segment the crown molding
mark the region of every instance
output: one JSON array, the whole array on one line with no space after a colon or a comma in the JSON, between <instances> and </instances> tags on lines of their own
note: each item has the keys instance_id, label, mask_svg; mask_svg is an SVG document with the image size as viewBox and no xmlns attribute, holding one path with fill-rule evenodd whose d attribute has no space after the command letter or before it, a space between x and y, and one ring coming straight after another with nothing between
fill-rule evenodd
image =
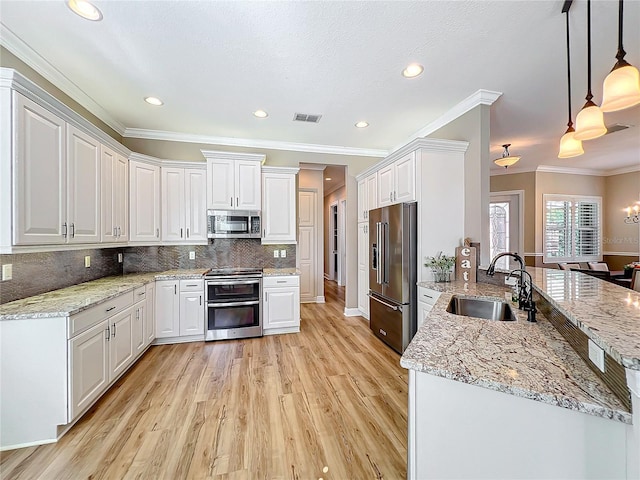
<instances>
[{"instance_id":1,"label":"crown molding","mask_svg":"<svg viewBox=\"0 0 640 480\"><path fill-rule=\"evenodd\" d=\"M119 134L122 135L125 131L125 126L119 122L108 112L68 78L17 36L13 32L0 22L0 44L16 56L48 81L65 93Z\"/></svg>"},{"instance_id":2,"label":"crown molding","mask_svg":"<svg viewBox=\"0 0 640 480\"><path fill-rule=\"evenodd\" d=\"M303 163L299 163L300 169L318 171L324 171L327 167L327 165L323 164Z\"/></svg>"},{"instance_id":3,"label":"crown molding","mask_svg":"<svg viewBox=\"0 0 640 480\"><path fill-rule=\"evenodd\" d=\"M603 176L606 174L602 170L583 168L578 168L564 167L545 165L540 165L536 168L536 172L549 173L567 174L580 175L599 176Z\"/></svg>"},{"instance_id":4,"label":"crown molding","mask_svg":"<svg viewBox=\"0 0 640 480\"><path fill-rule=\"evenodd\" d=\"M388 150L382 150L327 145L309 144L280 141L214 136L144 129L126 128L123 137L133 138L203 144L219 145L265 149L336 155L375 157L384 157L388 155Z\"/></svg>"},{"instance_id":5,"label":"crown molding","mask_svg":"<svg viewBox=\"0 0 640 480\"><path fill-rule=\"evenodd\" d=\"M136 161L157 166L162 166L163 163L161 159L138 153L132 152L129 157L129 161Z\"/></svg>"},{"instance_id":6,"label":"crown molding","mask_svg":"<svg viewBox=\"0 0 640 480\"><path fill-rule=\"evenodd\" d=\"M221 151L205 150L200 150L205 158L206 159L217 159L234 160L257 161L263 164L266 159L266 154L245 153L241 153Z\"/></svg>"},{"instance_id":7,"label":"crown molding","mask_svg":"<svg viewBox=\"0 0 640 480\"><path fill-rule=\"evenodd\" d=\"M604 172L604 176L610 176L629 173L639 172L640 170L640 162L639 164L634 166L624 167L617 169L612 170L608 170Z\"/></svg>"},{"instance_id":8,"label":"crown molding","mask_svg":"<svg viewBox=\"0 0 640 480\"><path fill-rule=\"evenodd\" d=\"M294 175L298 173L300 169L296 167L289 167L267 166L262 166L261 173L284 174L294 174Z\"/></svg>"},{"instance_id":9,"label":"crown molding","mask_svg":"<svg viewBox=\"0 0 640 480\"><path fill-rule=\"evenodd\" d=\"M479 105L491 105L503 94L500 92L480 89L454 106L437 119L422 128L409 137L405 142L394 147L390 153L393 153L412 141L417 138L424 137L432 133L453 121Z\"/></svg>"}]
</instances>

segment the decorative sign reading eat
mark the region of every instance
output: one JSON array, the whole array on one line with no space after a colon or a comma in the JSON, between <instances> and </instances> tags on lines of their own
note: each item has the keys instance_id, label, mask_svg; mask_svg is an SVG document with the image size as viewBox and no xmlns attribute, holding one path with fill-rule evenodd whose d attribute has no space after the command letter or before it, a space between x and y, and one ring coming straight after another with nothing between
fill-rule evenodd
<instances>
[{"instance_id":1,"label":"decorative sign reading eat","mask_svg":"<svg viewBox=\"0 0 640 480\"><path fill-rule=\"evenodd\" d=\"M462 247L457 247L455 251L456 253L456 265L455 269L456 275L456 280L460 280L467 282L476 283L476 247L464 246Z\"/></svg>"}]
</instances>

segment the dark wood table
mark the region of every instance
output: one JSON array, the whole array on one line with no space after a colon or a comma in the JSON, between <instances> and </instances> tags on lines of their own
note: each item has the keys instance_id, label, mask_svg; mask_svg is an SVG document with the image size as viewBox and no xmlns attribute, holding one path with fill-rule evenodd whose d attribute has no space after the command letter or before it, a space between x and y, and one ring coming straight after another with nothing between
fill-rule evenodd
<instances>
[{"instance_id":1,"label":"dark wood table","mask_svg":"<svg viewBox=\"0 0 640 480\"><path fill-rule=\"evenodd\" d=\"M630 288L631 284L632 278L625 278L624 275L624 271L611 271L610 273L611 277L610 277L612 282L625 287Z\"/></svg>"}]
</instances>

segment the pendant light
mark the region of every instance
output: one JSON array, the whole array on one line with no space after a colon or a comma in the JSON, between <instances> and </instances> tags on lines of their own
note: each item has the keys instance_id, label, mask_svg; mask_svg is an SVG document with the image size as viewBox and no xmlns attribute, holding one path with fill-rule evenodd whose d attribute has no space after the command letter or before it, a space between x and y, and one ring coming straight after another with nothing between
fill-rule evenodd
<instances>
[{"instance_id":1,"label":"pendant light","mask_svg":"<svg viewBox=\"0 0 640 480\"><path fill-rule=\"evenodd\" d=\"M504 152L500 158L494 160L494 163L499 166L507 168L520 160L521 156L511 156L507 148L512 144L503 144Z\"/></svg>"},{"instance_id":2,"label":"pendant light","mask_svg":"<svg viewBox=\"0 0 640 480\"><path fill-rule=\"evenodd\" d=\"M623 48L623 0L619 0L618 33L618 49L616 57L618 60L607 77L605 78L603 86L603 100L601 108L603 112L611 112L625 109L636 105L640 103L640 74L637 68L634 67L624 60L626 53Z\"/></svg>"},{"instance_id":3,"label":"pendant light","mask_svg":"<svg viewBox=\"0 0 640 480\"><path fill-rule=\"evenodd\" d=\"M597 138L605 134L607 130L604 123L602 110L592 101L593 96L591 90L591 0L587 0L587 36L588 64L588 89L586 97L587 101L576 117L576 130L573 138L583 141Z\"/></svg>"},{"instance_id":4,"label":"pendant light","mask_svg":"<svg viewBox=\"0 0 640 480\"><path fill-rule=\"evenodd\" d=\"M567 8L562 10L566 15L566 30L567 52L567 74L568 96L568 127L565 134L561 137L558 158L569 158L581 155L584 153L581 141L574 138L575 132L573 127L571 103L571 80L570 57L570 45L569 22L569 13L570 3Z\"/></svg>"}]
</instances>

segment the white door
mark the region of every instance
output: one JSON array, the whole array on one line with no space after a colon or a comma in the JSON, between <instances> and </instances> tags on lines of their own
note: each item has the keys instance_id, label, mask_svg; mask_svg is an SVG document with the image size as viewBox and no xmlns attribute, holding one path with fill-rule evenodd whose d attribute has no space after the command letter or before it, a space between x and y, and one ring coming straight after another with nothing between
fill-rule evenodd
<instances>
[{"instance_id":1,"label":"white door","mask_svg":"<svg viewBox=\"0 0 640 480\"><path fill-rule=\"evenodd\" d=\"M517 252L523 257L523 246L521 214L521 205L524 192L518 191L512 192L496 192L490 194L489 216L490 248L490 254L491 258L495 257L498 253L507 252ZM499 268L509 270L519 268L519 264L511 257L503 257L495 264Z\"/></svg>"},{"instance_id":2,"label":"white door","mask_svg":"<svg viewBox=\"0 0 640 480\"><path fill-rule=\"evenodd\" d=\"M99 243L101 239L101 169L100 143L92 137L71 125L67 125L67 205L68 243Z\"/></svg>"},{"instance_id":3,"label":"white door","mask_svg":"<svg viewBox=\"0 0 640 480\"><path fill-rule=\"evenodd\" d=\"M191 242L198 241L207 241L206 208L206 171L201 169L185 169L184 173L185 187L185 209L186 231L186 240Z\"/></svg>"},{"instance_id":4,"label":"white door","mask_svg":"<svg viewBox=\"0 0 640 480\"><path fill-rule=\"evenodd\" d=\"M130 240L135 241L160 241L160 167L135 161L130 161Z\"/></svg>"},{"instance_id":5,"label":"white door","mask_svg":"<svg viewBox=\"0 0 640 480\"><path fill-rule=\"evenodd\" d=\"M204 334L204 301L202 292L182 292L180 295L180 323L179 332L180 336L196 335L200 335Z\"/></svg>"},{"instance_id":6,"label":"white door","mask_svg":"<svg viewBox=\"0 0 640 480\"><path fill-rule=\"evenodd\" d=\"M114 379L127 368L133 359L134 348L133 347L132 332L134 309L130 306L128 309L108 319L111 332L111 338L109 344L110 381Z\"/></svg>"},{"instance_id":7,"label":"white door","mask_svg":"<svg viewBox=\"0 0 640 480\"><path fill-rule=\"evenodd\" d=\"M184 168L162 168L162 186L161 190L162 204L162 239L165 241L181 241L186 239L185 214L185 193Z\"/></svg>"},{"instance_id":8,"label":"white door","mask_svg":"<svg viewBox=\"0 0 640 480\"><path fill-rule=\"evenodd\" d=\"M395 192L393 198L393 203L409 202L415 200L415 152L411 152L411 153L401 158L395 162Z\"/></svg>"},{"instance_id":9,"label":"white door","mask_svg":"<svg viewBox=\"0 0 640 480\"><path fill-rule=\"evenodd\" d=\"M378 206L380 207L389 205L393 203L393 196L395 183L394 172L394 165L392 164L383 168L378 171L378 186L377 190L378 196Z\"/></svg>"},{"instance_id":10,"label":"white door","mask_svg":"<svg viewBox=\"0 0 640 480\"><path fill-rule=\"evenodd\" d=\"M68 232L66 216L66 155L65 122L61 119L33 102L16 93L15 98L16 118L14 138L16 176L14 212L14 241L15 245L28 244L56 244L65 243Z\"/></svg>"},{"instance_id":11,"label":"white door","mask_svg":"<svg viewBox=\"0 0 640 480\"><path fill-rule=\"evenodd\" d=\"M168 280L166 281L160 281L156 282L156 300L155 305L156 331L155 338L171 337L175 337L179 336L180 314L179 304L178 281Z\"/></svg>"},{"instance_id":12,"label":"white door","mask_svg":"<svg viewBox=\"0 0 640 480\"><path fill-rule=\"evenodd\" d=\"M339 278L339 258L340 254L339 241L338 207L337 202L330 206L328 235L327 240L327 246L329 258L329 272L324 273L328 273L329 279L338 282Z\"/></svg>"},{"instance_id":13,"label":"white door","mask_svg":"<svg viewBox=\"0 0 640 480\"><path fill-rule=\"evenodd\" d=\"M316 220L316 201L317 193L314 191L300 191L299 196L300 216L299 220L297 258L298 263L298 267L301 273L300 280L300 300L303 302L315 302L317 294L316 275L317 271Z\"/></svg>"},{"instance_id":14,"label":"white door","mask_svg":"<svg viewBox=\"0 0 640 480\"><path fill-rule=\"evenodd\" d=\"M219 159L208 160L207 165L207 209L233 209L235 202L235 163L233 160Z\"/></svg>"},{"instance_id":15,"label":"white door","mask_svg":"<svg viewBox=\"0 0 640 480\"><path fill-rule=\"evenodd\" d=\"M109 321L105 320L77 336L69 341L70 386L69 384L70 398L68 417L70 421L74 419L98 397L106 388L109 382L108 343L111 331L106 329Z\"/></svg>"},{"instance_id":16,"label":"white door","mask_svg":"<svg viewBox=\"0 0 640 480\"><path fill-rule=\"evenodd\" d=\"M235 191L234 208L242 210L261 210L261 164L257 161L247 161L237 160L235 171Z\"/></svg>"},{"instance_id":17,"label":"white door","mask_svg":"<svg viewBox=\"0 0 640 480\"><path fill-rule=\"evenodd\" d=\"M295 286L288 288L268 288L264 289L264 297L263 301L265 324L264 329L275 328L295 327L299 326L300 312L300 307L298 295L298 290Z\"/></svg>"}]
</instances>

